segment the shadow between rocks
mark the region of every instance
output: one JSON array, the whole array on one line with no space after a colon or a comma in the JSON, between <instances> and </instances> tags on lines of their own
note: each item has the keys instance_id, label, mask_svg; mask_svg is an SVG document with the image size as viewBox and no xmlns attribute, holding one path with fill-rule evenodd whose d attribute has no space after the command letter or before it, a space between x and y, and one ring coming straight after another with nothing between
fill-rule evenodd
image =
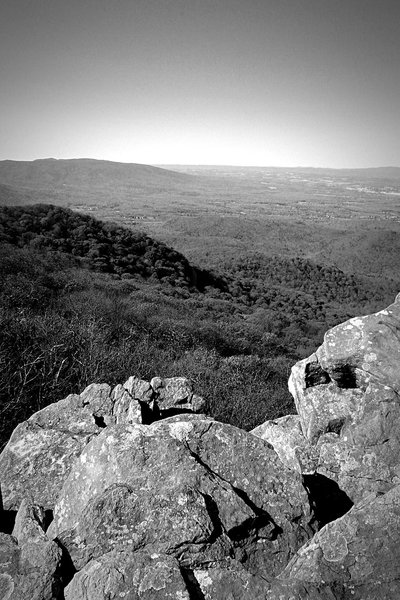
<instances>
[{"instance_id":1,"label":"shadow between rocks","mask_svg":"<svg viewBox=\"0 0 400 600\"><path fill-rule=\"evenodd\" d=\"M318 529L322 528L326 524L339 518L348 512L352 508L353 503L346 493L340 489L337 483L323 475L319 474L303 475L304 485L308 495L310 504L314 517L312 524L316 524Z\"/></svg>"},{"instance_id":2,"label":"shadow between rocks","mask_svg":"<svg viewBox=\"0 0 400 600\"><path fill-rule=\"evenodd\" d=\"M188 569L181 568L181 574L187 589L189 596L190 600L206 600L206 599L194 574L192 570Z\"/></svg>"},{"instance_id":3,"label":"shadow between rocks","mask_svg":"<svg viewBox=\"0 0 400 600\"><path fill-rule=\"evenodd\" d=\"M12 510L0 510L0 532L11 535L12 531L13 531L16 517L18 511Z\"/></svg>"}]
</instances>

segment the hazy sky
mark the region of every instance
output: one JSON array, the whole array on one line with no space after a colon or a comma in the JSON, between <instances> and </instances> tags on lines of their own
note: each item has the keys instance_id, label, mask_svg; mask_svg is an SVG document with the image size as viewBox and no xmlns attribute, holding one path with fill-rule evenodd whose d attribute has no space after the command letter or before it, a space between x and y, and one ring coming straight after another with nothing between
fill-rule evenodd
<instances>
[{"instance_id":1,"label":"hazy sky","mask_svg":"<svg viewBox=\"0 0 400 600\"><path fill-rule=\"evenodd\" d=\"M86 157L155 164L221 164L352 167L400 165L400 0L0 0L0 159L28 160L45 157L67 158Z\"/></svg>"}]
</instances>

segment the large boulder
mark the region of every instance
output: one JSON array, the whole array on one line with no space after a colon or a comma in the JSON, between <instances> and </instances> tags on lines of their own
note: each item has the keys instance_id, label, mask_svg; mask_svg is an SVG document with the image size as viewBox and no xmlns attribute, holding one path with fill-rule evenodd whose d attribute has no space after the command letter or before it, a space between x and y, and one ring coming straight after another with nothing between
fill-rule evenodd
<instances>
[{"instance_id":1,"label":"large boulder","mask_svg":"<svg viewBox=\"0 0 400 600\"><path fill-rule=\"evenodd\" d=\"M102 430L106 423L111 421L112 404L110 398L111 389L107 384L88 386L81 395L72 395L37 412L26 421L18 425L0 456L0 479L1 491L4 508L8 510L17 510L25 497L47 509L52 509L64 482L68 475L73 464L85 445Z\"/></svg>"},{"instance_id":2,"label":"large boulder","mask_svg":"<svg viewBox=\"0 0 400 600\"><path fill-rule=\"evenodd\" d=\"M294 553L312 533L308 525L310 514L308 498L299 475L282 467L278 458L268 445L260 439L234 427L196 416L186 415L180 418L174 417L147 426L134 424L107 428L85 447L64 485L54 512L54 520L47 534L58 539L67 549L77 569L81 569L90 561L118 548L138 549L155 545L158 552L174 556L182 567L193 569L233 557L245 564L250 570L263 570L269 577L279 572Z\"/></svg>"},{"instance_id":3,"label":"large boulder","mask_svg":"<svg viewBox=\"0 0 400 600\"><path fill-rule=\"evenodd\" d=\"M303 435L306 441L317 452L316 472L336 480L341 489L356 503L371 492L384 493L400 481L400 405L398 401L400 390L400 305L397 297L395 304L375 314L352 319L326 332L323 345L310 357L296 364L293 368L289 383L299 415ZM288 439L289 446L294 444Z\"/></svg>"}]
</instances>

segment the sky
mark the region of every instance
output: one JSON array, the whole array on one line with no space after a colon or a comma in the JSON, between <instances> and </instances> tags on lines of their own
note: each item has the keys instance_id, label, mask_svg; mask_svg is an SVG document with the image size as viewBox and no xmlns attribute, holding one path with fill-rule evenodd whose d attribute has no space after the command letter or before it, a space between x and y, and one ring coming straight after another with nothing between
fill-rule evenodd
<instances>
[{"instance_id":1,"label":"sky","mask_svg":"<svg viewBox=\"0 0 400 600\"><path fill-rule=\"evenodd\" d=\"M344 167L400 166L400 0L0 0L0 159L31 160L38 158L93 158L151 164L217 164L232 165Z\"/></svg>"}]
</instances>

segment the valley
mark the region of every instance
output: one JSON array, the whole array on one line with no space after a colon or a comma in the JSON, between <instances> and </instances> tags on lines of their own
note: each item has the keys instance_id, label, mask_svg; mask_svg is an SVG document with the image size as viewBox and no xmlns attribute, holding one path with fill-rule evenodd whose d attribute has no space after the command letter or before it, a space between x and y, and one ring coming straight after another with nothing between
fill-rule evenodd
<instances>
[{"instance_id":1,"label":"valley","mask_svg":"<svg viewBox=\"0 0 400 600\"><path fill-rule=\"evenodd\" d=\"M400 169L331 170L240 167L169 166L164 168L86 160L63 161L43 160L25 164L0 161L0 206L44 202L63 206L146 233L172 246L203 268L218 268L236 257L256 252L268 256L302 257L327 265L332 264L343 270L373 276L399 277L400 236Z\"/></svg>"}]
</instances>

